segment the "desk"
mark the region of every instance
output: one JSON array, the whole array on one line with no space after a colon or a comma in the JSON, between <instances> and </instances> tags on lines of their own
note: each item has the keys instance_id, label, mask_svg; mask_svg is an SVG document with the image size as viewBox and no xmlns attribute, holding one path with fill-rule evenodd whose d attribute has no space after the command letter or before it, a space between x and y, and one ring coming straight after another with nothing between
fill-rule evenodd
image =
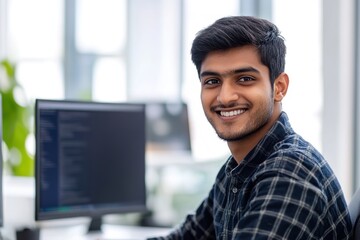
<instances>
[{"instance_id":1,"label":"desk","mask_svg":"<svg viewBox=\"0 0 360 240\"><path fill-rule=\"evenodd\" d=\"M98 233L99 232L88 234L90 233L86 233L86 225L80 225L63 227L45 227L40 230L40 240L99 240L117 240L121 239L132 240L136 240L145 239L149 237L163 236L170 232L172 229L164 228L141 227L135 226L129 226L113 225L103 224L102 228L102 232Z\"/></svg>"},{"instance_id":2,"label":"desk","mask_svg":"<svg viewBox=\"0 0 360 240\"><path fill-rule=\"evenodd\" d=\"M15 230L25 227L32 227L36 226L40 227L40 240L81 240L126 239L128 240L143 239L154 236L163 236L170 232L171 229L165 228L155 228L132 226L128 226L106 223L102 225L102 233L97 233L87 234L87 228L90 220L86 218L80 218L56 220L42 223L43 222L37 223L34 219L34 200L35 194L34 185L34 179L30 178L14 177L6 176L3 183L4 197L4 219L5 224L1 231L6 238L6 239L15 240Z\"/></svg>"}]
</instances>

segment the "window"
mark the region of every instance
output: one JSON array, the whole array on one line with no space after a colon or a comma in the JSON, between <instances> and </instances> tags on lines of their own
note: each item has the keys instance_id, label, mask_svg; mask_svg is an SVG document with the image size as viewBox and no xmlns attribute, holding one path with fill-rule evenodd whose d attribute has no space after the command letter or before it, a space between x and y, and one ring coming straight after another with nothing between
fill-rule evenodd
<instances>
[{"instance_id":1,"label":"window","mask_svg":"<svg viewBox=\"0 0 360 240\"><path fill-rule=\"evenodd\" d=\"M126 91L127 89L125 55L127 31L127 4L125 0L76 0L75 10L75 16L69 17L75 21L68 24L70 25L74 24L74 29L70 27L67 30L68 37L74 34L75 38L74 41L68 40L69 48L67 52L72 58L64 65L68 74L67 84L69 88L73 88L73 81L77 81L77 92L67 92L69 97L77 97L77 94L83 94L91 99L99 101L125 101L127 96ZM67 9L67 15L71 13L72 2Z\"/></svg>"},{"instance_id":2,"label":"window","mask_svg":"<svg viewBox=\"0 0 360 240\"><path fill-rule=\"evenodd\" d=\"M29 99L37 98L61 98L64 94L62 69L63 29L63 2L60 0L49 1L41 0L28 1L24 0L7 0L7 6L8 12L6 22L8 25L3 27L8 31L2 34L8 38L4 39L7 44L6 48L7 50L6 56L17 63L17 79L24 88Z\"/></svg>"},{"instance_id":3,"label":"window","mask_svg":"<svg viewBox=\"0 0 360 240\"><path fill-rule=\"evenodd\" d=\"M126 73L125 56L127 25L127 7L126 0L91 0L87 1L79 0L75 1L59 0L50 1L42 0L27 1L23 0L2 0L3 11L7 14L2 16L1 35L1 55L6 57L17 64L17 79L24 88L29 99L41 98L56 99L64 98L89 99L104 101L120 101L126 99Z\"/></svg>"}]
</instances>

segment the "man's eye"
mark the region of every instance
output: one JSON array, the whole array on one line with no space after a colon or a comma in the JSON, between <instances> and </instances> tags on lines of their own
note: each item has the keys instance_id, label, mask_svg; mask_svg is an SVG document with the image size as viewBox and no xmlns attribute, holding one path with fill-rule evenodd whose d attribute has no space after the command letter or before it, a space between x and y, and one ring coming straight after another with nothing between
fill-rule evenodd
<instances>
[{"instance_id":1,"label":"man's eye","mask_svg":"<svg viewBox=\"0 0 360 240\"><path fill-rule=\"evenodd\" d=\"M204 81L204 85L212 85L220 83L219 82L219 80L215 79L209 79Z\"/></svg>"},{"instance_id":2,"label":"man's eye","mask_svg":"<svg viewBox=\"0 0 360 240\"><path fill-rule=\"evenodd\" d=\"M238 81L241 82L246 82L254 80L254 78L252 77L247 76L243 77L240 77Z\"/></svg>"}]
</instances>

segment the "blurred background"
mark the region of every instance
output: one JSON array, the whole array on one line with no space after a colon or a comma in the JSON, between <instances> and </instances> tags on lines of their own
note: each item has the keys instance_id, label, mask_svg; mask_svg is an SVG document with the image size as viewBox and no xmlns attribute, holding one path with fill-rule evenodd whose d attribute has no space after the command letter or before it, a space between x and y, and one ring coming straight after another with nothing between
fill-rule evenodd
<instances>
[{"instance_id":1,"label":"blurred background","mask_svg":"<svg viewBox=\"0 0 360 240\"><path fill-rule=\"evenodd\" d=\"M284 109L288 114L294 129L323 153L338 176L348 201L360 183L359 150L360 129L359 68L359 3L355 0L292 0L89 0L0 0L0 86L3 108L3 125L4 176L31 179L34 175L34 160L35 148L33 108L35 99L72 99L111 102L140 101L183 102L187 104L192 156L183 157L175 152L163 157L161 161L148 161L147 182L149 190L149 206L153 211L153 220L160 225L174 225L184 218L186 213L195 209L210 189L219 168L225 161L229 154L226 143L218 138L204 116L200 101L200 86L196 71L190 59L190 47L196 32L210 25L218 18L231 15L253 15L271 20L279 27L288 48L286 70L290 78L289 92L283 102ZM5 196L8 190L4 181Z\"/></svg>"}]
</instances>

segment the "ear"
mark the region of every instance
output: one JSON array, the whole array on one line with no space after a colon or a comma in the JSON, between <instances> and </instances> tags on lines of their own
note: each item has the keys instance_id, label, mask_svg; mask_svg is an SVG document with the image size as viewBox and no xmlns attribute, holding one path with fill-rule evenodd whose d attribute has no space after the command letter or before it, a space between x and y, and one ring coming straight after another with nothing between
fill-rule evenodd
<instances>
[{"instance_id":1,"label":"ear","mask_svg":"<svg viewBox=\"0 0 360 240\"><path fill-rule=\"evenodd\" d=\"M287 74L286 73L282 73L275 79L274 84L274 101L277 102L281 102L281 101L285 95L286 95L289 83L289 79Z\"/></svg>"}]
</instances>

